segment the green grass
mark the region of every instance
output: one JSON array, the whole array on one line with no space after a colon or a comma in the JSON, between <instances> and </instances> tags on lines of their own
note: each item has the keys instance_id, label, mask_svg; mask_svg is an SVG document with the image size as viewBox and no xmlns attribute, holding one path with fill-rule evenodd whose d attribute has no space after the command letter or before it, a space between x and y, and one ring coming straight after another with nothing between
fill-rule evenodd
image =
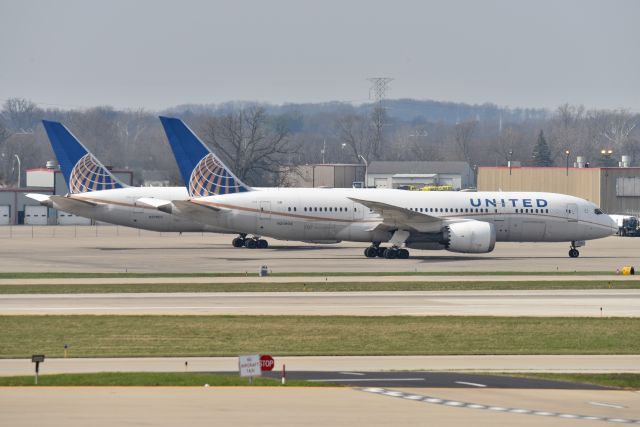
<instances>
[{"instance_id":1,"label":"green grass","mask_svg":"<svg viewBox=\"0 0 640 427\"><path fill-rule=\"evenodd\" d=\"M203 386L207 384L211 386L249 386L249 378L242 378L237 375L205 373L183 373L169 372L165 373L143 372L124 373L118 372L116 373L94 373L72 374L43 375L39 376L39 386ZM12 377L0 377L0 386L35 386L34 376L14 376ZM253 386L281 386L281 380L263 377L257 377L253 379ZM287 386L327 387L327 384L297 380L287 380Z\"/></svg>"},{"instance_id":2,"label":"green grass","mask_svg":"<svg viewBox=\"0 0 640 427\"><path fill-rule=\"evenodd\" d=\"M540 290L563 289L635 289L640 288L640 284L636 282L616 280L606 281L580 281L576 280L558 281L521 281L509 282L491 281L469 282L441 282L435 281L387 282L332 282L306 283L302 282L292 283L173 283L161 284L79 284L47 285L0 285L0 294L39 294L110 293L168 293L191 292L339 292L381 291L443 291L466 290Z\"/></svg>"},{"instance_id":3,"label":"green grass","mask_svg":"<svg viewBox=\"0 0 640 427\"><path fill-rule=\"evenodd\" d=\"M629 389L640 389L640 374L632 373L618 373L596 374L551 373L520 373L512 374L503 374L509 376L517 376L527 378L543 379L568 382L589 384L608 387L613 387Z\"/></svg>"},{"instance_id":4,"label":"green grass","mask_svg":"<svg viewBox=\"0 0 640 427\"><path fill-rule=\"evenodd\" d=\"M640 354L640 318L573 318L444 316L424 317L403 316L385 317L338 316L116 316L61 315L57 316L0 316L0 358L26 358L34 354L45 354L49 357L63 357L63 344L70 344L70 357L207 356L236 356L243 353L265 353L279 356L290 355L414 355L485 354Z\"/></svg>"},{"instance_id":5,"label":"green grass","mask_svg":"<svg viewBox=\"0 0 640 427\"><path fill-rule=\"evenodd\" d=\"M489 272L485 271L477 272L460 272L456 271L446 272L421 272L409 271L387 272L377 272L373 273L364 271L365 272L280 272L272 273L271 276L280 277L320 277L361 276L371 275L380 276L446 276L450 275L467 276L516 276L531 275L538 276L561 275L609 275L614 276L613 271L563 271L535 272L509 271ZM71 278L157 278L180 277L258 277L257 273L175 273L107 273L91 272L87 273L71 272L1 272L0 279L48 279Z\"/></svg>"}]
</instances>

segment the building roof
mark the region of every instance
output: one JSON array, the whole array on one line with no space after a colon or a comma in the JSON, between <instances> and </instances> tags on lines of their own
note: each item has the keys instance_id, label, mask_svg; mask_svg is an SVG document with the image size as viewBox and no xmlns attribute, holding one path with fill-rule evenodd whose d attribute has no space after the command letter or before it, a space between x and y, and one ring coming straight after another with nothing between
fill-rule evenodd
<instances>
[{"instance_id":1,"label":"building roof","mask_svg":"<svg viewBox=\"0 0 640 427\"><path fill-rule=\"evenodd\" d=\"M448 173L453 174L463 174L468 172L470 168L468 163L461 161L372 161L368 168L368 174L444 174Z\"/></svg>"}]
</instances>

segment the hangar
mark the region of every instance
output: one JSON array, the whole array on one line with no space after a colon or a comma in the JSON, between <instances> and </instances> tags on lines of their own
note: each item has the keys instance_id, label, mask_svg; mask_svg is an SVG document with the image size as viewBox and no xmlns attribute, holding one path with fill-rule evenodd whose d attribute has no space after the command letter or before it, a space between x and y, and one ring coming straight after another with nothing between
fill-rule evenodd
<instances>
[{"instance_id":1,"label":"hangar","mask_svg":"<svg viewBox=\"0 0 640 427\"><path fill-rule=\"evenodd\" d=\"M55 224L66 225L76 224L81 225L91 225L91 220L42 206L34 200L28 198L24 194L33 193L63 195L69 192L68 188L61 170L58 169L58 164L54 161L49 161L45 168L27 169L26 174L26 186L21 188L14 188L10 187L0 188L0 225L51 225ZM131 186L133 179L133 172L126 170L112 170L115 176L123 182Z\"/></svg>"},{"instance_id":2,"label":"hangar","mask_svg":"<svg viewBox=\"0 0 640 427\"><path fill-rule=\"evenodd\" d=\"M461 161L372 161L368 168L368 179L367 186L371 188L400 188L407 186L423 187L427 185L444 186L450 186L454 191L468 188L475 187L474 172L467 162Z\"/></svg>"}]
</instances>

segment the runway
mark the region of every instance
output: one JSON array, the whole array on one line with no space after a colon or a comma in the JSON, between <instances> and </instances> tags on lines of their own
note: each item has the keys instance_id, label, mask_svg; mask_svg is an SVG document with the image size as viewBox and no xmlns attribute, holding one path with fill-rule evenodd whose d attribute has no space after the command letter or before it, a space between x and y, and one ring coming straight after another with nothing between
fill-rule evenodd
<instances>
[{"instance_id":1,"label":"runway","mask_svg":"<svg viewBox=\"0 0 640 427\"><path fill-rule=\"evenodd\" d=\"M143 314L168 315L209 315L222 314L245 315L347 315L380 316L406 315L415 316L457 315L500 316L525 316L598 317L603 316L640 317L640 289L602 289L598 290L547 290L511 291L341 292L188 293L60 294L0 295L0 315L49 314L103 314L120 315Z\"/></svg>"},{"instance_id":2,"label":"runway","mask_svg":"<svg viewBox=\"0 0 640 427\"><path fill-rule=\"evenodd\" d=\"M54 427L155 425L160 427L181 425L210 426L213 419L217 425L305 426L350 425L383 426L396 425L411 426L440 425L492 427L496 425L523 426L585 426L635 422L640 412L638 394L630 391L586 390L543 390L467 388L443 389L400 388L392 390L365 388L300 388L278 387L257 388L153 387L64 387L60 388L0 388L0 424L15 427L43 425Z\"/></svg>"},{"instance_id":3,"label":"runway","mask_svg":"<svg viewBox=\"0 0 640 427\"><path fill-rule=\"evenodd\" d=\"M269 239L270 248L265 250L235 249L230 246L232 235L159 233L112 226L83 227L67 226L8 226L0 228L0 271L5 272L174 272L216 272L257 273L261 265L267 265L272 272L364 272L369 273L394 271L411 272L445 271L453 275L459 272L528 271L545 272L604 271L613 273L624 265L640 266L640 238L611 237L587 242L587 246L580 248L581 256L575 259L567 257L568 243L516 243L498 242L494 251L487 254L458 254L446 251L430 251L412 250L410 260L367 259L362 254L367 244L345 242L335 245L310 244Z\"/></svg>"}]
</instances>

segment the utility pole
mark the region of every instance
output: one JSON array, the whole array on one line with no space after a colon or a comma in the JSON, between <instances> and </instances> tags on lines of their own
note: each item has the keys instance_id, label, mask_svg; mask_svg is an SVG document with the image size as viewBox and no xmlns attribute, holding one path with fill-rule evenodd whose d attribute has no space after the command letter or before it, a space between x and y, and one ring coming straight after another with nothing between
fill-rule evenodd
<instances>
[{"instance_id":1,"label":"utility pole","mask_svg":"<svg viewBox=\"0 0 640 427\"><path fill-rule=\"evenodd\" d=\"M372 150L372 155L374 159L378 159L380 156L381 150L383 143L383 131L385 115L383 102L384 102L387 86L393 79L388 77L374 77L368 79L372 85L370 89L370 98L373 96L374 101L373 122L375 128L375 132Z\"/></svg>"}]
</instances>

